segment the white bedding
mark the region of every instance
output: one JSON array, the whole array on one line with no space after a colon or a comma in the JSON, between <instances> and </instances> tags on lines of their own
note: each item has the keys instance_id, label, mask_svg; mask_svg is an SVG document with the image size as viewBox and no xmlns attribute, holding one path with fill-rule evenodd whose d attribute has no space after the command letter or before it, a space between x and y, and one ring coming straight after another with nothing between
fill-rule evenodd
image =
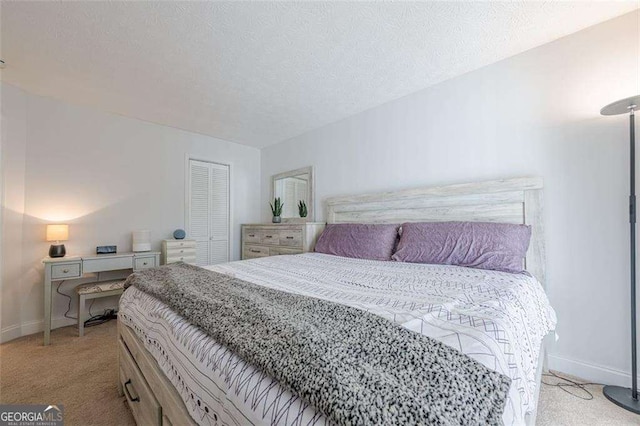
<instances>
[{"instance_id":1,"label":"white bedding","mask_svg":"<svg viewBox=\"0 0 640 426\"><path fill-rule=\"evenodd\" d=\"M487 366L512 378L511 389L503 417L505 424L524 424L526 413L535 411L536 371L540 346L544 336L555 327L555 315L540 284L530 276L449 266L358 260L313 253L300 255L270 257L206 267L259 285L330 300L372 312L414 331L430 336L459 350ZM131 287L122 296L120 304L120 319L136 333L181 395L192 417L200 424L264 424L299 425L328 423L325 417L270 378L246 363L159 301Z\"/></svg>"}]
</instances>

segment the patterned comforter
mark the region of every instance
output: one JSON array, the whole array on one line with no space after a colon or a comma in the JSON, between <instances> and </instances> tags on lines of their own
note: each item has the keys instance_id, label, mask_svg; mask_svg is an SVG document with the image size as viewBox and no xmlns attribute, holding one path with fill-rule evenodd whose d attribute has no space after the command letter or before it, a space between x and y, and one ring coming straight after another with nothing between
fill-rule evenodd
<instances>
[{"instance_id":1,"label":"patterned comforter","mask_svg":"<svg viewBox=\"0 0 640 426\"><path fill-rule=\"evenodd\" d=\"M281 256L217 265L209 268L250 282L285 291L326 299L361 309L389 319L411 330L427 335L455 348L512 379L512 383L504 416L505 424L522 424L526 413L535 410L535 373L541 340L555 325L555 316L539 283L529 276L448 266L357 260L319 254L306 254L294 256ZM194 419L201 424L328 424L328 420L302 400L291 394L270 377L252 367L156 299L131 287L121 298L120 317L139 336L181 395Z\"/></svg>"}]
</instances>

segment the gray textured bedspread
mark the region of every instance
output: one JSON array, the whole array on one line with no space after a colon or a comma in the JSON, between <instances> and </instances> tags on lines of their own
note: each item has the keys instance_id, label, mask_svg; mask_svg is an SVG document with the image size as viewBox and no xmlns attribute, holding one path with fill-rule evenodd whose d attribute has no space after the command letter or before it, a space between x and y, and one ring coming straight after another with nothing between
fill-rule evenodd
<instances>
[{"instance_id":1,"label":"gray textured bedspread","mask_svg":"<svg viewBox=\"0 0 640 426\"><path fill-rule=\"evenodd\" d=\"M188 320L208 333L211 337L270 375L338 424L350 425L357 424L500 424L510 382L508 377L491 370L465 355L433 339L408 330L376 315L343 305L315 298L270 289L229 276L184 264L175 264L133 273L124 286L132 285L162 301Z\"/></svg>"}]
</instances>

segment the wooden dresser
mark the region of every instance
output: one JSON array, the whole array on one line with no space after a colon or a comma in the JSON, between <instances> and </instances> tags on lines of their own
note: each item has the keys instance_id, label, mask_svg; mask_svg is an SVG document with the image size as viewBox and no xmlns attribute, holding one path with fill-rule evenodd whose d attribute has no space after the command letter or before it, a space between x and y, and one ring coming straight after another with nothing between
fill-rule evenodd
<instances>
[{"instance_id":1,"label":"wooden dresser","mask_svg":"<svg viewBox=\"0 0 640 426\"><path fill-rule=\"evenodd\" d=\"M161 251L162 253L162 264L169 264L179 262L183 262L193 264L197 263L196 250L197 244L195 240L189 239L184 239L180 240L176 239L166 239L162 241Z\"/></svg>"},{"instance_id":2,"label":"wooden dresser","mask_svg":"<svg viewBox=\"0 0 640 426\"><path fill-rule=\"evenodd\" d=\"M317 239L325 227L325 223L313 222L305 223L263 224L248 224L242 225L242 260L247 259L277 255L292 254L296 254L313 251Z\"/></svg>"}]
</instances>

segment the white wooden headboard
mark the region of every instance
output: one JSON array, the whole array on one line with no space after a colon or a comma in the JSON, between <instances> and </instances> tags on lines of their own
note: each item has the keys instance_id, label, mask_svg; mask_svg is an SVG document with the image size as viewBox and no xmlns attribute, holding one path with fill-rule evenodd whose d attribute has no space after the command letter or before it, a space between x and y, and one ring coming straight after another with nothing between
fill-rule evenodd
<instances>
[{"instance_id":1,"label":"white wooden headboard","mask_svg":"<svg viewBox=\"0 0 640 426\"><path fill-rule=\"evenodd\" d=\"M532 226L532 237L525 261L527 270L545 286L545 262L544 231L542 216L542 196L543 180L537 176L520 178L412 189L389 192L330 198L326 200L328 223L390 223L444 221L474 221L525 224Z\"/></svg>"}]
</instances>

